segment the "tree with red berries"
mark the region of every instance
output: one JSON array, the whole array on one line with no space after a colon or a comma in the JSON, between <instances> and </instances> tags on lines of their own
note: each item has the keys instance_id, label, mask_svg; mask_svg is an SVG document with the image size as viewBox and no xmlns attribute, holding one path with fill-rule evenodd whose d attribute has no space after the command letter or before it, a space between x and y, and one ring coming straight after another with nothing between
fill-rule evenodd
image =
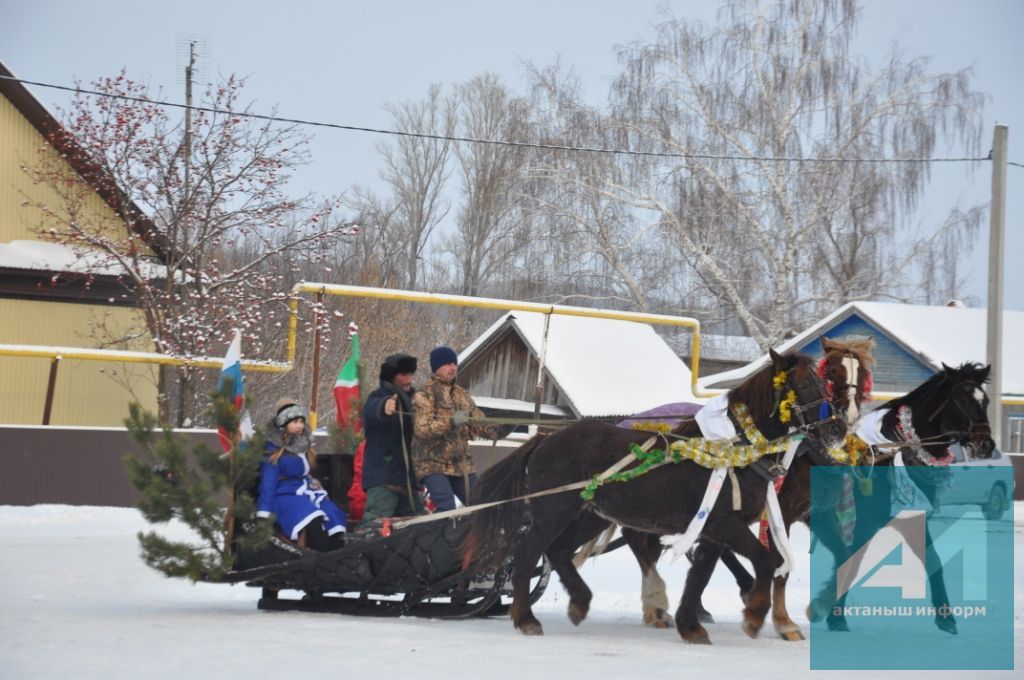
<instances>
[{"instance_id":1,"label":"tree with red berries","mask_svg":"<svg viewBox=\"0 0 1024 680\"><path fill-rule=\"evenodd\" d=\"M206 356L217 353L228 342L232 328L244 329L248 356L262 356L276 348L265 347L261 329L281 324L286 319L289 272L325 251L318 244L354 233L353 226L337 217L340 200L287 196L285 186L291 171L306 162L308 138L294 126L246 117L248 107L241 102L244 81L233 77L206 89L199 108L192 111L190 129L165 106L152 102L148 87L122 74L94 82L94 94L79 93L63 116L63 128L51 133L49 141L71 164L41 153L39 162L25 169L37 180L56 188L61 198L57 205L35 205L43 214L42 236L88 255L91 271L116 272L123 284L125 298L134 300L144 319L144 328L122 329L97 324L97 338L113 346L148 332L158 352L181 356ZM186 367L161 371L161 420L179 425L195 419L197 389L201 387L201 372ZM86 209L86 201L97 188L125 224L114 229Z\"/></svg>"}]
</instances>

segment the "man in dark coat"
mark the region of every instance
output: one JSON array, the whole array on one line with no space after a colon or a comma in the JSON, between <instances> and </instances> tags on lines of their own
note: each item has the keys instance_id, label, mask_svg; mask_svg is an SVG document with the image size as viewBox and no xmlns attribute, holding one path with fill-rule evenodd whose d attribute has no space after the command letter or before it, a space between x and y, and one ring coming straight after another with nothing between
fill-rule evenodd
<instances>
[{"instance_id":1,"label":"man in dark coat","mask_svg":"<svg viewBox=\"0 0 1024 680\"><path fill-rule=\"evenodd\" d=\"M412 379L417 367L417 359L407 354L392 354L385 358L380 370L380 386L367 397L363 412L363 419L366 444L362 481L367 497L363 521L384 517L403 516L424 513L423 505L411 468L411 445L414 432L412 398L413 394Z\"/></svg>"}]
</instances>

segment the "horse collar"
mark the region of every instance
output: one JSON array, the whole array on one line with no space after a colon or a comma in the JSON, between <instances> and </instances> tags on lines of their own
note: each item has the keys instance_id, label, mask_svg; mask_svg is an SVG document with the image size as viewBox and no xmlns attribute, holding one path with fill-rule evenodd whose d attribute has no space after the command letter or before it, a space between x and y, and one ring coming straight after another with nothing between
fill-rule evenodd
<instances>
[{"instance_id":1,"label":"horse collar","mask_svg":"<svg viewBox=\"0 0 1024 680\"><path fill-rule=\"evenodd\" d=\"M898 408L897 413L896 431L903 441L911 443L909 448L914 455L922 460L926 465L933 466L937 465L941 466L950 464L953 460L953 455L947 450L946 455L940 458L931 454L921 443L912 422L912 411L910 405L903 405Z\"/></svg>"}]
</instances>

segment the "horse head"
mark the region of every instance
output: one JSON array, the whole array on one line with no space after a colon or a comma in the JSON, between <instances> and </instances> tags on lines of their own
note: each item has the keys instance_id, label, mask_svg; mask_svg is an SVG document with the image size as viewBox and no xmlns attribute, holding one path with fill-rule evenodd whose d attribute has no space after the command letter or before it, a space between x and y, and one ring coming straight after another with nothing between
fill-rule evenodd
<instances>
[{"instance_id":1,"label":"horse head","mask_svg":"<svg viewBox=\"0 0 1024 680\"><path fill-rule=\"evenodd\" d=\"M865 400L869 399L872 386L871 368L875 362L872 353L874 342L872 337L862 340L841 341L821 336L819 338L824 355L818 366L818 374L826 383L826 392L839 412L844 414L848 426L852 426L861 417L860 407Z\"/></svg>"},{"instance_id":2,"label":"horse head","mask_svg":"<svg viewBox=\"0 0 1024 680\"><path fill-rule=\"evenodd\" d=\"M942 370L926 410L928 421L938 428L939 432L954 437L968 453L979 458L990 458L995 448L987 415L989 399L984 387L989 377L991 367L969 362L955 368L942 364Z\"/></svg>"},{"instance_id":3,"label":"horse head","mask_svg":"<svg viewBox=\"0 0 1024 680\"><path fill-rule=\"evenodd\" d=\"M792 429L799 430L826 447L835 446L845 438L846 422L835 415L835 409L826 393L825 383L815 371L813 359L805 355L781 355L769 349L770 364L729 393L730 404L740 401L748 405L751 415L761 432L769 439L782 436Z\"/></svg>"}]
</instances>

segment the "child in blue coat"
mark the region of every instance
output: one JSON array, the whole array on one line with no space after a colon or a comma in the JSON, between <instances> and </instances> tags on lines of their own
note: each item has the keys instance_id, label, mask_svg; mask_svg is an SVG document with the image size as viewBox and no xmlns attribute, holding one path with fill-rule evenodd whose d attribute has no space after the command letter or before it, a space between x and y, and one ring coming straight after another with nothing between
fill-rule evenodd
<instances>
[{"instance_id":1,"label":"child in blue coat","mask_svg":"<svg viewBox=\"0 0 1024 680\"><path fill-rule=\"evenodd\" d=\"M323 552L342 547L347 524L346 515L330 498L319 482L310 474L316 465L312 433L306 425L306 412L293 399L281 399L276 405L276 413L270 425L266 443L266 452L261 467L257 516L264 519L274 515L278 525L291 540L298 540L300 533L305 529L309 547Z\"/></svg>"}]
</instances>

